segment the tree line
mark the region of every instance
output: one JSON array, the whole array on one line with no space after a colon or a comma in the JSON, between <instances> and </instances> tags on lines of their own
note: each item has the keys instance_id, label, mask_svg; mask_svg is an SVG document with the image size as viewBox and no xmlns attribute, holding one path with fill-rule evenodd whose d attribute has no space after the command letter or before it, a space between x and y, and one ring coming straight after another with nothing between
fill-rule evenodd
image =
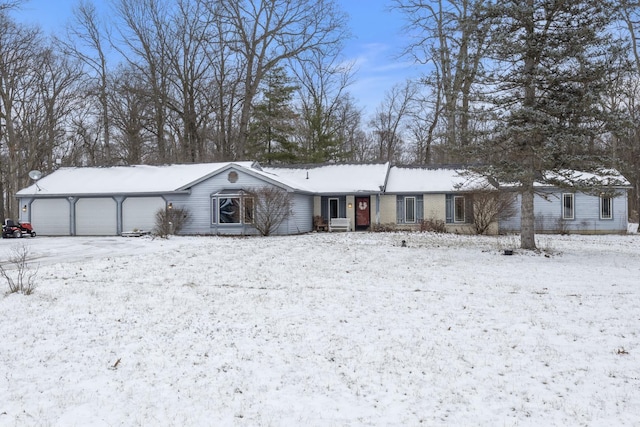
<instances>
[{"instance_id":1,"label":"tree line","mask_svg":"<svg viewBox=\"0 0 640 427\"><path fill-rule=\"evenodd\" d=\"M12 195L29 182L28 171L37 169L46 173L60 166L185 163L252 159L268 164L385 161L409 164L462 163L489 166L493 175L529 186L542 170L617 168L635 185L633 210L640 209L640 151L638 111L640 56L637 45L638 3L633 0L390 0L389 6L403 15L410 40L401 53L423 66L421 77L393 86L367 118L348 90L358 71L343 57L343 41L349 37L348 18L336 0L246 0L234 2L206 0L108 0L102 10L89 0L79 0L63 35L47 36L38 28L19 24L11 14L25 2L0 0L0 187L4 216L16 212Z\"/></svg>"}]
</instances>

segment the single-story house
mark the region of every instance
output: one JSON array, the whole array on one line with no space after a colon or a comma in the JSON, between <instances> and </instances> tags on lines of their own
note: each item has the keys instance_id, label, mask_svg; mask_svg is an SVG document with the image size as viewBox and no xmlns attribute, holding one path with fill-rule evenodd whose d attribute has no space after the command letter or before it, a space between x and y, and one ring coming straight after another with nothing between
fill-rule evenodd
<instances>
[{"instance_id":1,"label":"single-story house","mask_svg":"<svg viewBox=\"0 0 640 427\"><path fill-rule=\"evenodd\" d=\"M514 213L491 224L490 233L518 232L520 227L519 197L514 186L492 186L485 178L473 177L460 168L392 166L388 164L337 164L263 168L257 162L225 162L220 163L174 165L61 168L16 193L22 210L20 220L31 222L39 235L116 235L135 230L153 230L157 210L181 208L189 211L189 220L182 229L181 234L214 234L247 235L258 234L253 222L253 189L265 187L279 188L290 195L292 213L273 234L298 234L314 230L314 217L320 217L328 222L338 217L348 224L347 230L368 230L377 225L386 225L399 229L423 229L424 222L439 223L449 232L473 233L479 188L513 193ZM570 187L538 186L535 207L537 232L625 233L627 229L627 183L593 176L593 191L569 191Z\"/></svg>"},{"instance_id":2,"label":"single-story house","mask_svg":"<svg viewBox=\"0 0 640 427\"><path fill-rule=\"evenodd\" d=\"M485 187L489 184L482 177L466 175L464 170L460 168L440 167L406 167L392 166L390 170L382 204L385 208L383 217L388 223L397 224L403 228L414 229L419 228L424 221L442 224L447 232L464 234L473 232L473 208L472 189Z\"/></svg>"},{"instance_id":3,"label":"single-story house","mask_svg":"<svg viewBox=\"0 0 640 427\"><path fill-rule=\"evenodd\" d=\"M243 235L258 233L252 223L250 191L255 188L269 186L277 187L291 194L292 213L279 227L274 234L294 234L312 231L313 194L300 185L287 182L286 178L279 178L262 170L258 164L251 162L222 163L155 166L137 166L62 168L56 171L17 193L22 212L21 221L30 221L39 235L115 235L134 230L154 230L157 210L183 208L188 209L190 218L181 231L185 234L220 234Z\"/></svg>"},{"instance_id":4,"label":"single-story house","mask_svg":"<svg viewBox=\"0 0 640 427\"><path fill-rule=\"evenodd\" d=\"M269 172L294 182L300 182L305 188L314 193L314 216L319 216L328 221L334 218L348 218L349 230L368 230L372 224L377 224L384 220L380 215L381 207L380 205L390 167L389 163L383 164L341 164L298 166L270 168L264 168Z\"/></svg>"}]
</instances>

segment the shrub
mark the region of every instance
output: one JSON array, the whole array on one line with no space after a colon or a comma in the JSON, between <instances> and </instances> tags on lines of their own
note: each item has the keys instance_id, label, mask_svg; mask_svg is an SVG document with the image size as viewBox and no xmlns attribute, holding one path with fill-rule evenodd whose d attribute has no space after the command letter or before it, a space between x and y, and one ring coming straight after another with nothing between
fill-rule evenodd
<instances>
[{"instance_id":1,"label":"shrub","mask_svg":"<svg viewBox=\"0 0 640 427\"><path fill-rule=\"evenodd\" d=\"M446 227L445 222L441 220L431 219L423 219L420 223L420 232L425 232L446 233Z\"/></svg>"},{"instance_id":2,"label":"shrub","mask_svg":"<svg viewBox=\"0 0 640 427\"><path fill-rule=\"evenodd\" d=\"M18 246L13 249L13 254L8 258L8 262L15 268L15 279L0 263L0 274L8 283L10 293L21 293L25 295L29 295L33 293L36 287L36 281L38 269L32 270L28 262L29 254L29 249L27 245L21 245L23 246Z\"/></svg>"},{"instance_id":3,"label":"shrub","mask_svg":"<svg viewBox=\"0 0 640 427\"><path fill-rule=\"evenodd\" d=\"M496 222L500 219L507 219L516 214L515 195L511 193L498 191L490 188L479 188L473 191L473 223L476 234L485 234L489 228L491 224Z\"/></svg>"},{"instance_id":4,"label":"shrub","mask_svg":"<svg viewBox=\"0 0 640 427\"><path fill-rule=\"evenodd\" d=\"M165 238L170 235L179 233L190 218L190 215L188 210L184 208L178 208L174 207L174 208L159 209L156 213L156 217L154 233L157 236Z\"/></svg>"},{"instance_id":5,"label":"shrub","mask_svg":"<svg viewBox=\"0 0 640 427\"><path fill-rule=\"evenodd\" d=\"M387 223L383 224L373 224L370 229L374 232L394 232L398 230L398 228L396 224L390 223Z\"/></svg>"}]
</instances>

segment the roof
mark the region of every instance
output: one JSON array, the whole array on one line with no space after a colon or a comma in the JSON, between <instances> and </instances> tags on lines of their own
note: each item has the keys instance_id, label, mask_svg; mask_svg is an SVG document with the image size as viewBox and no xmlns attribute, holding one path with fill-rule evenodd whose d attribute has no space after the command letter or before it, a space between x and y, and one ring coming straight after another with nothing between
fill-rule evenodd
<instances>
[{"instance_id":1,"label":"roof","mask_svg":"<svg viewBox=\"0 0 640 427\"><path fill-rule=\"evenodd\" d=\"M311 165L307 167L263 167L263 171L272 173L282 179L287 179L312 192L320 194L346 194L369 193L380 193L384 187L389 167L389 162L379 164L349 164Z\"/></svg>"},{"instance_id":2,"label":"roof","mask_svg":"<svg viewBox=\"0 0 640 427\"><path fill-rule=\"evenodd\" d=\"M488 185L487 180L479 176L473 175L463 169L458 168L418 167L409 167L395 166L390 169L388 180L386 187L386 192L391 193L438 193L451 192L456 190L461 191Z\"/></svg>"},{"instance_id":3,"label":"roof","mask_svg":"<svg viewBox=\"0 0 640 427\"><path fill-rule=\"evenodd\" d=\"M234 165L245 168L252 168L253 162L189 164L154 166L145 165L102 167L83 167L61 168L41 179L32 185L18 192L17 196L40 195L70 195L133 194L168 193L183 190L209 176L218 172L227 167Z\"/></svg>"},{"instance_id":4,"label":"roof","mask_svg":"<svg viewBox=\"0 0 640 427\"><path fill-rule=\"evenodd\" d=\"M390 167L389 163L371 164L340 164L261 168L256 162L231 162L153 166L145 165L105 167L86 167L62 168L42 178L32 185L17 192L17 196L105 195L124 194L166 194L185 190L227 169L234 167L274 184L296 191L317 194L371 194L384 192L393 194L426 193L441 193L470 190L488 185L488 180L461 167L414 167L396 166ZM571 171L554 175L547 174L545 178L566 183L575 180L594 186L629 186L628 182L616 170L608 170L598 174ZM538 184L549 186L553 184Z\"/></svg>"}]
</instances>

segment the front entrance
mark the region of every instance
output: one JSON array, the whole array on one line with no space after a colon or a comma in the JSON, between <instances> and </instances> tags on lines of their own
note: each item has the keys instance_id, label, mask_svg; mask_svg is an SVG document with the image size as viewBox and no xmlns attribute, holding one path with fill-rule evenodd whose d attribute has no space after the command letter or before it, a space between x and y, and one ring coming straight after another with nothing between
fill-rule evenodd
<instances>
[{"instance_id":1,"label":"front entrance","mask_svg":"<svg viewBox=\"0 0 640 427\"><path fill-rule=\"evenodd\" d=\"M367 229L370 225L370 197L355 197L355 205L356 215L355 213L356 220L355 229L360 230Z\"/></svg>"}]
</instances>

